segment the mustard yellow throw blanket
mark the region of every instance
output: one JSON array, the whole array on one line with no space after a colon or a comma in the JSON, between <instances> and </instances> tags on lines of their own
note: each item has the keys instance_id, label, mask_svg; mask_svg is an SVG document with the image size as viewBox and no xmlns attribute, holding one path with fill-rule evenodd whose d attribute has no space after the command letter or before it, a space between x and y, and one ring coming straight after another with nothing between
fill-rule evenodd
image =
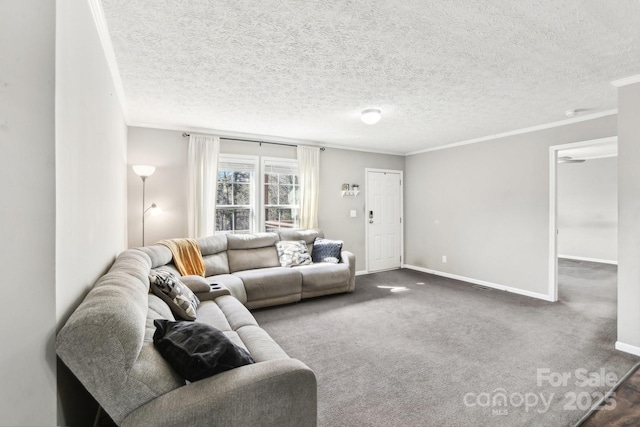
<instances>
[{"instance_id":1,"label":"mustard yellow throw blanket","mask_svg":"<svg viewBox=\"0 0 640 427\"><path fill-rule=\"evenodd\" d=\"M195 239L187 238L175 239L163 240L158 243L168 247L172 253L174 262L181 275L197 275L205 277L206 268L201 253L199 245Z\"/></svg>"}]
</instances>

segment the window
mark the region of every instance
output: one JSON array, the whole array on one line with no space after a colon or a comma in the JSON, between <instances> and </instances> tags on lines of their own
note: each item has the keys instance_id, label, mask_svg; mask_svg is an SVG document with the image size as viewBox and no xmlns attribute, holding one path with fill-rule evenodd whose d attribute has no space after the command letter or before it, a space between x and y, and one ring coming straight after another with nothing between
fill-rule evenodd
<instances>
[{"instance_id":1,"label":"window","mask_svg":"<svg viewBox=\"0 0 640 427\"><path fill-rule=\"evenodd\" d=\"M299 227L299 216L300 202L297 160L293 159L262 158L260 169L257 156L226 155L221 154L219 158L216 201L216 234L235 233L252 233L258 231L275 231L281 229ZM257 190L262 185L262 192Z\"/></svg>"},{"instance_id":2,"label":"window","mask_svg":"<svg viewBox=\"0 0 640 427\"><path fill-rule=\"evenodd\" d=\"M293 160L275 159L263 159L262 165L263 181L264 186L263 191L263 210L264 214L263 218L265 231L274 231L285 228L295 228L299 226L299 215L300 203L298 173L298 168L297 161Z\"/></svg>"},{"instance_id":3,"label":"window","mask_svg":"<svg viewBox=\"0 0 640 427\"><path fill-rule=\"evenodd\" d=\"M250 156L230 156L220 155L218 170L216 205L216 234L233 233L252 233L256 228L255 193L255 185L257 165L257 158Z\"/></svg>"}]
</instances>

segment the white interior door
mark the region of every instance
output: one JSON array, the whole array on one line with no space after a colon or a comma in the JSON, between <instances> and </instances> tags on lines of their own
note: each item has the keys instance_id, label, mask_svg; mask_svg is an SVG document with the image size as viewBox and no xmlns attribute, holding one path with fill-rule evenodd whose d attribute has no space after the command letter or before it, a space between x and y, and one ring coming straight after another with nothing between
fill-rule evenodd
<instances>
[{"instance_id":1,"label":"white interior door","mask_svg":"<svg viewBox=\"0 0 640 427\"><path fill-rule=\"evenodd\" d=\"M402 229L402 209L401 205L402 185L401 171L389 171L367 170L366 203L367 249L367 270L371 272L397 268L401 267Z\"/></svg>"}]
</instances>

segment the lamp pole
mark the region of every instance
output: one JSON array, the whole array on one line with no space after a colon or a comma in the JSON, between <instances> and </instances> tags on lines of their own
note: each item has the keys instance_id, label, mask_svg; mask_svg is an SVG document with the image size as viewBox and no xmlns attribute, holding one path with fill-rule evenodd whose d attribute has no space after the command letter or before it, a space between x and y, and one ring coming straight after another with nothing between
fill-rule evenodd
<instances>
[{"instance_id":1,"label":"lamp pole","mask_svg":"<svg viewBox=\"0 0 640 427\"><path fill-rule=\"evenodd\" d=\"M132 167L135 173L141 178L143 183L142 200L142 246L146 245L145 244L145 214L146 212L145 207L146 199L145 201L146 182L146 178L152 175L156 169L154 166L142 165L134 165Z\"/></svg>"},{"instance_id":2,"label":"lamp pole","mask_svg":"<svg viewBox=\"0 0 640 427\"><path fill-rule=\"evenodd\" d=\"M146 176L141 176L142 182L143 182L142 201L142 246L145 246L145 205L145 198Z\"/></svg>"}]
</instances>

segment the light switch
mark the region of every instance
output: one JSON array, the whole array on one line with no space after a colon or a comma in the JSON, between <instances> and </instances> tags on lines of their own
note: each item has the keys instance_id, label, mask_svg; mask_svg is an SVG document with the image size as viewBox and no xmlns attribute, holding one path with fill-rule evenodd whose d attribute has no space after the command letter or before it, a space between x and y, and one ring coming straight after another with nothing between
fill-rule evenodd
<instances>
[{"instance_id":1,"label":"light switch","mask_svg":"<svg viewBox=\"0 0 640 427\"><path fill-rule=\"evenodd\" d=\"M357 216L356 211L357 210L350 210L350 217L355 218Z\"/></svg>"}]
</instances>

